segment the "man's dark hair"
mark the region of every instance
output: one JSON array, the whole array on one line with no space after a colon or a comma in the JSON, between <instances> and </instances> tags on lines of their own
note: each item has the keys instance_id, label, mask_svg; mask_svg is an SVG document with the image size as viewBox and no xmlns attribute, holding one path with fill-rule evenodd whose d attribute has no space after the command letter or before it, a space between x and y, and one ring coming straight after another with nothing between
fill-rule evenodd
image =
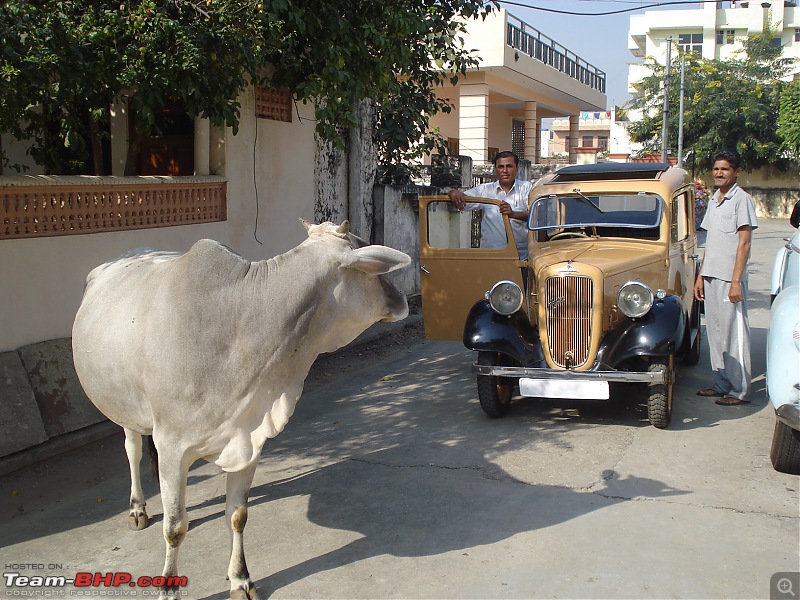
<instances>
[{"instance_id":1,"label":"man's dark hair","mask_svg":"<svg viewBox=\"0 0 800 600\"><path fill-rule=\"evenodd\" d=\"M741 168L741 156L734 150L726 148L717 151L713 158L712 165L719 160L726 160L734 170Z\"/></svg>"},{"instance_id":2,"label":"man's dark hair","mask_svg":"<svg viewBox=\"0 0 800 600\"><path fill-rule=\"evenodd\" d=\"M494 158L494 165L496 166L499 159L503 158L512 157L516 166L520 165L519 164L519 158L514 152L510 151L502 151L497 154Z\"/></svg>"}]
</instances>

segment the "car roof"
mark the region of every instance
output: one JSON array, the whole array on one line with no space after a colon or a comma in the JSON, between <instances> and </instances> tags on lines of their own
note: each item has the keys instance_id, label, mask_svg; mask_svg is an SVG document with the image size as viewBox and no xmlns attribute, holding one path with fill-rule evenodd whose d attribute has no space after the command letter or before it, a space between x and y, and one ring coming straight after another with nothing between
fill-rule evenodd
<instances>
[{"instance_id":1,"label":"car roof","mask_svg":"<svg viewBox=\"0 0 800 600\"><path fill-rule=\"evenodd\" d=\"M581 182L589 182L600 183L614 181L628 181L632 180L658 182L665 184L674 189L687 181L687 173L684 169L672 166L666 163L641 162L625 163L608 162L604 163L565 166L552 173L545 176L536 183L536 187L548 185Z\"/></svg>"}]
</instances>

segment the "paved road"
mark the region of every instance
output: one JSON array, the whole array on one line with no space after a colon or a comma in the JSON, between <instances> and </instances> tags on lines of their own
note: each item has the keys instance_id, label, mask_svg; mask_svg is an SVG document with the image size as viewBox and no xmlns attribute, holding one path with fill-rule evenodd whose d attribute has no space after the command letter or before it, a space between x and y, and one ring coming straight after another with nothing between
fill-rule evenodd
<instances>
[{"instance_id":1,"label":"paved road","mask_svg":"<svg viewBox=\"0 0 800 600\"><path fill-rule=\"evenodd\" d=\"M774 472L768 457L774 417L765 395L763 350L769 319L768 275L774 253L790 230L785 222L765 220L756 235L752 267L751 322L754 333L755 396L751 406L721 407L693 392L710 381L707 348L699 365L679 372L673 423L666 431L648 425L645 407L635 401L610 405L573 405L548 401L520 401L503 420L488 420L479 408L470 367L472 355L457 343L423 342L332 359L317 371L285 432L266 446L251 494L251 511L245 535L250 571L263 598L770 598L770 578L777 572L800 571L799 478ZM139 533L126 529L128 474L119 438L0 480L0 543L5 570L30 575L128 571L136 576L160 574L163 562L160 503L153 481L145 480L153 526ZM228 538L223 518L225 478L209 465L198 464L191 470L188 500L191 528L181 551L180 570L188 579L187 598L225 598ZM20 597L21 589L5 588L0 597ZM136 589L100 590L106 596ZM24 589L44 598L45 589Z\"/></svg>"}]
</instances>

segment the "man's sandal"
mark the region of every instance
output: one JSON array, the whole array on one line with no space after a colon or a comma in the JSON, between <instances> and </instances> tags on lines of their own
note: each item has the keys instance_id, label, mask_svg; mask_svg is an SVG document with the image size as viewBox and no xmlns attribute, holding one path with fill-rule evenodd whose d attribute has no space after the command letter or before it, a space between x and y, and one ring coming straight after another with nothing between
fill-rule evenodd
<instances>
[{"instance_id":1,"label":"man's sandal","mask_svg":"<svg viewBox=\"0 0 800 600\"><path fill-rule=\"evenodd\" d=\"M735 406L749 403L749 400L744 400L734 397L726 396L716 400L715 403L719 405L728 406Z\"/></svg>"},{"instance_id":2,"label":"man's sandal","mask_svg":"<svg viewBox=\"0 0 800 600\"><path fill-rule=\"evenodd\" d=\"M703 397L707 397L722 398L724 395L724 393L720 392L713 388L706 388L708 389L703 389L696 392L696 395Z\"/></svg>"}]
</instances>

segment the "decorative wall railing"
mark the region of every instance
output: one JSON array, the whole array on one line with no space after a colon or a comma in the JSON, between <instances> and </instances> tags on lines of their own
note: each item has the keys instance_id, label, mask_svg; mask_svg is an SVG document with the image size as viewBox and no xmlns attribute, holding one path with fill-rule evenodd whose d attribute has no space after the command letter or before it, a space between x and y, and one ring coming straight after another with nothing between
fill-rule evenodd
<instances>
[{"instance_id":1,"label":"decorative wall railing","mask_svg":"<svg viewBox=\"0 0 800 600\"><path fill-rule=\"evenodd\" d=\"M0 240L93 233L194 224L222 221L227 219L226 181L218 177L40 177L0 178Z\"/></svg>"},{"instance_id":2,"label":"decorative wall railing","mask_svg":"<svg viewBox=\"0 0 800 600\"><path fill-rule=\"evenodd\" d=\"M512 47L546 64L596 90L605 93L606 87L606 74L596 67L590 64L550 38L517 18L509 14L507 26L507 44Z\"/></svg>"}]
</instances>

